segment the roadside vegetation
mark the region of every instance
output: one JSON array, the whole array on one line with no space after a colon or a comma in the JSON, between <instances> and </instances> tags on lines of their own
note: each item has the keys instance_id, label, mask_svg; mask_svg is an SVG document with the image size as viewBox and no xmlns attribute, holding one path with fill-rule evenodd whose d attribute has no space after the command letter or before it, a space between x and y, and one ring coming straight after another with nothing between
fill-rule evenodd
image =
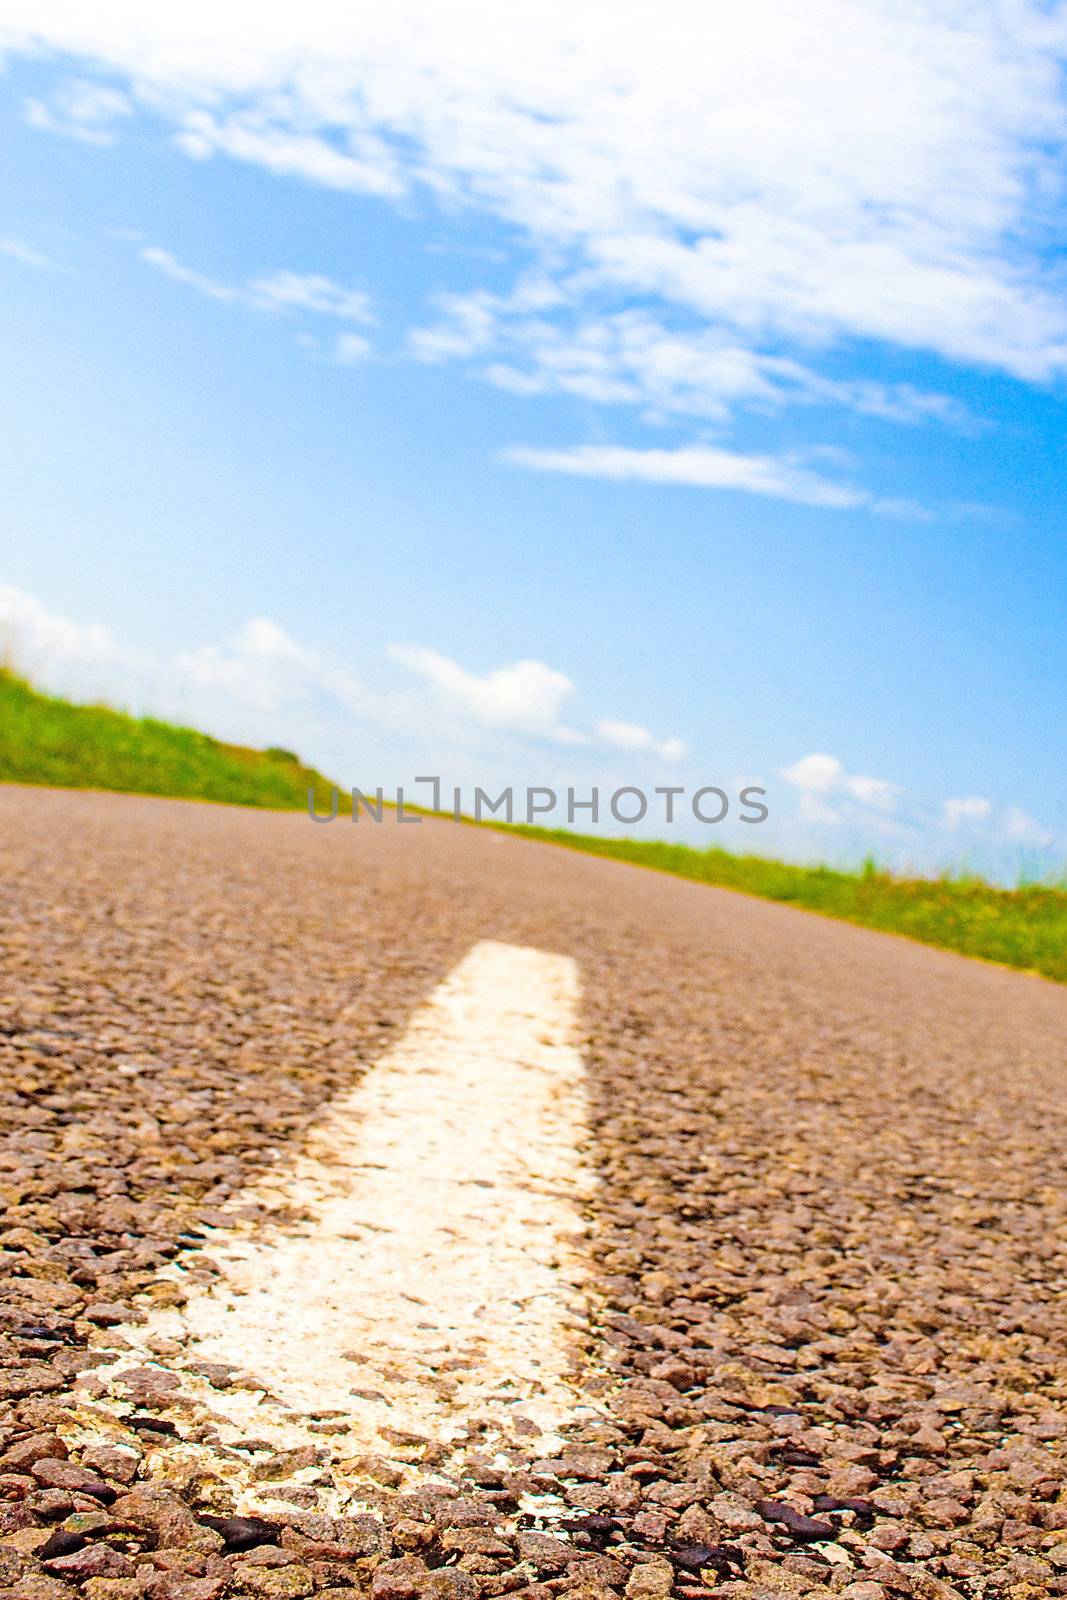
<instances>
[{"instance_id":1,"label":"roadside vegetation","mask_svg":"<svg viewBox=\"0 0 1067 1600\"><path fill-rule=\"evenodd\" d=\"M306 808L309 783L315 786L317 808L325 813L331 804L329 781L284 749L257 750L225 743L197 731L147 717L135 717L102 705L81 705L40 692L15 672L0 667L0 781L158 795L281 809Z\"/></svg>"},{"instance_id":2,"label":"roadside vegetation","mask_svg":"<svg viewBox=\"0 0 1067 1600\"><path fill-rule=\"evenodd\" d=\"M509 832L784 903L1067 982L1067 884L1023 885L1016 889L997 888L974 876L948 875L934 879L900 877L870 864L858 872L794 865L757 856L650 841L604 837L533 827L499 825ZM327 815L331 806L330 781L283 748L260 750L224 743L198 731L96 705L80 705L40 692L12 670L0 668L0 781L148 794L280 809L305 809L309 784L314 787L317 813ZM339 809L351 809L342 791Z\"/></svg>"},{"instance_id":3,"label":"roadside vegetation","mask_svg":"<svg viewBox=\"0 0 1067 1600\"><path fill-rule=\"evenodd\" d=\"M837 918L1067 982L1067 883L1027 885L1014 889L997 888L978 877L948 874L934 879L900 877L870 863L857 872L791 864L757 856L650 841L601 837L533 827L515 827L507 831L803 908Z\"/></svg>"}]
</instances>

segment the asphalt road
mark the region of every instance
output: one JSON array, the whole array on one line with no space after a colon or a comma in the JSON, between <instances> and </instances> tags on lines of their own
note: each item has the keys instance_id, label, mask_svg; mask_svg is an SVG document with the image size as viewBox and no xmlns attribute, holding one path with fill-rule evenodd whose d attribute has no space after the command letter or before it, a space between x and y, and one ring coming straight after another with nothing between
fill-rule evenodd
<instances>
[{"instance_id":1,"label":"asphalt road","mask_svg":"<svg viewBox=\"0 0 1067 1600\"><path fill-rule=\"evenodd\" d=\"M0 1596L179 1600L372 1592L380 1600L508 1594L661 1597L803 1595L966 1597L1067 1594L1067 1383L1063 1305L1067 1276L1067 989L883 935L638 869L447 823L359 825L158 800L6 788L0 791L3 1281L0 1287ZM356 1467L362 1508L337 1515L331 1449L284 1452L222 1444L207 1403L180 1392L180 1343L115 1379L128 1329L176 1301L175 1260L193 1282L212 1279L201 1228L230 1221L267 1170L295 1159L320 1121L401 1039L421 1002L485 939L573 958L579 975L587 1121L582 1157L593 1178L581 1197L588 1318L568 1335L593 1420L576 1420L548 1456L532 1431L482 1450L475 1421L465 1456L397 1438L392 1458L368 1456ZM278 1507L243 1528L230 1521L237 1470ZM218 1370L201 1378L222 1395L243 1376Z\"/></svg>"}]
</instances>

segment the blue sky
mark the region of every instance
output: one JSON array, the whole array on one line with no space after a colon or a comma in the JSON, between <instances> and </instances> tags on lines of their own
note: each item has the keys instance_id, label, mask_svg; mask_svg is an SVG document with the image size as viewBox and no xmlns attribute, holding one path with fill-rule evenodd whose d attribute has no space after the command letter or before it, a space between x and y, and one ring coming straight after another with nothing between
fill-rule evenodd
<instances>
[{"instance_id":1,"label":"blue sky","mask_svg":"<svg viewBox=\"0 0 1067 1600\"><path fill-rule=\"evenodd\" d=\"M0 3L0 260L3 406L0 627L27 668L60 688L184 716L226 736L292 744L346 782L400 783L427 770L460 784L764 784L772 815L761 828L683 826L687 837L844 861L869 850L900 865L971 862L993 873L1060 867L1067 856L1063 783L1066 565L1061 488L1067 342L1063 183L1065 12L1046 5L918 5L903 18L881 3L657 8L655 16L592 7L423 7L294 7L292 15L196 4L160 18L119 2L88 8Z\"/></svg>"}]
</instances>

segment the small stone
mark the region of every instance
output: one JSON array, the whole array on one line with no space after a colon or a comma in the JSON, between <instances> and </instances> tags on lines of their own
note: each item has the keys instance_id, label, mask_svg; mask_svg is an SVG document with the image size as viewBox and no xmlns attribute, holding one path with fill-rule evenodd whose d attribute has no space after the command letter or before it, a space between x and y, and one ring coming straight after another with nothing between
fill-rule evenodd
<instances>
[{"instance_id":1,"label":"small stone","mask_svg":"<svg viewBox=\"0 0 1067 1600\"><path fill-rule=\"evenodd\" d=\"M220 1534L228 1551L239 1552L263 1545L277 1544L280 1530L278 1523L256 1516L219 1517L206 1515L199 1520L210 1529Z\"/></svg>"},{"instance_id":2,"label":"small stone","mask_svg":"<svg viewBox=\"0 0 1067 1600\"><path fill-rule=\"evenodd\" d=\"M116 1491L95 1474L83 1467L66 1459L45 1458L35 1462L31 1468L32 1476L45 1487L65 1490L72 1493L87 1495L108 1504L115 1499Z\"/></svg>"},{"instance_id":3,"label":"small stone","mask_svg":"<svg viewBox=\"0 0 1067 1600\"><path fill-rule=\"evenodd\" d=\"M44 1363L30 1363L0 1370L0 1399L13 1399L40 1393L53 1392L65 1387L67 1380L63 1375Z\"/></svg>"},{"instance_id":4,"label":"small stone","mask_svg":"<svg viewBox=\"0 0 1067 1600\"><path fill-rule=\"evenodd\" d=\"M150 1581L148 1592L151 1600L217 1600L225 1591L225 1580L221 1577L195 1577L172 1573L165 1573Z\"/></svg>"},{"instance_id":5,"label":"small stone","mask_svg":"<svg viewBox=\"0 0 1067 1600\"><path fill-rule=\"evenodd\" d=\"M253 1475L256 1480L276 1481L290 1477L302 1469L317 1465L322 1458L322 1451L316 1448L307 1446L275 1453L266 1461L256 1466Z\"/></svg>"},{"instance_id":6,"label":"small stone","mask_svg":"<svg viewBox=\"0 0 1067 1600\"><path fill-rule=\"evenodd\" d=\"M534 1531L528 1531L517 1534L516 1543L520 1558L530 1564L538 1574L545 1572L552 1573L562 1571L576 1556L573 1548L548 1535Z\"/></svg>"},{"instance_id":7,"label":"small stone","mask_svg":"<svg viewBox=\"0 0 1067 1600\"><path fill-rule=\"evenodd\" d=\"M375 1570L371 1588L372 1600L415 1600L428 1576L428 1569L422 1560L411 1554L400 1558L384 1562Z\"/></svg>"},{"instance_id":8,"label":"small stone","mask_svg":"<svg viewBox=\"0 0 1067 1600\"><path fill-rule=\"evenodd\" d=\"M280 1567L262 1567L248 1561L234 1565L234 1577L239 1589L246 1593L260 1597L264 1600L300 1600L314 1592L315 1583L312 1573L307 1567L297 1564Z\"/></svg>"},{"instance_id":9,"label":"small stone","mask_svg":"<svg viewBox=\"0 0 1067 1600\"><path fill-rule=\"evenodd\" d=\"M867 1544L876 1549L891 1553L903 1550L909 1543L907 1531L898 1525L888 1523L875 1526L867 1535Z\"/></svg>"},{"instance_id":10,"label":"small stone","mask_svg":"<svg viewBox=\"0 0 1067 1600\"><path fill-rule=\"evenodd\" d=\"M478 1600L478 1586L470 1573L451 1567L443 1567L430 1572L420 1590L420 1595L431 1600Z\"/></svg>"},{"instance_id":11,"label":"small stone","mask_svg":"<svg viewBox=\"0 0 1067 1600\"><path fill-rule=\"evenodd\" d=\"M87 1581L82 1592L87 1600L143 1600L144 1592L143 1586L138 1577L95 1577Z\"/></svg>"},{"instance_id":12,"label":"small stone","mask_svg":"<svg viewBox=\"0 0 1067 1600\"><path fill-rule=\"evenodd\" d=\"M98 1326L117 1326L128 1320L130 1315L130 1308L117 1302L97 1302L87 1306L84 1313L86 1319Z\"/></svg>"},{"instance_id":13,"label":"small stone","mask_svg":"<svg viewBox=\"0 0 1067 1600\"><path fill-rule=\"evenodd\" d=\"M188 1545L196 1542L198 1535L218 1540L218 1535L200 1526L188 1506L173 1491L140 1485L117 1499L112 1508L112 1518L147 1530L154 1534L159 1547L164 1548Z\"/></svg>"},{"instance_id":14,"label":"small stone","mask_svg":"<svg viewBox=\"0 0 1067 1600\"><path fill-rule=\"evenodd\" d=\"M52 1531L45 1544L38 1549L37 1553L39 1558L46 1561L69 1554L84 1547L85 1540L82 1534L61 1526Z\"/></svg>"},{"instance_id":15,"label":"small stone","mask_svg":"<svg viewBox=\"0 0 1067 1600\"><path fill-rule=\"evenodd\" d=\"M24 1438L9 1446L0 1458L0 1472L23 1472L32 1467L40 1459L65 1459L68 1455L68 1449L64 1442L55 1434L37 1433Z\"/></svg>"},{"instance_id":16,"label":"small stone","mask_svg":"<svg viewBox=\"0 0 1067 1600\"><path fill-rule=\"evenodd\" d=\"M68 1585L60 1580L41 1573L29 1574L25 1573L19 1578L17 1591L6 1589L2 1590L6 1600L70 1600L72 1591Z\"/></svg>"},{"instance_id":17,"label":"small stone","mask_svg":"<svg viewBox=\"0 0 1067 1600\"><path fill-rule=\"evenodd\" d=\"M119 1552L102 1543L97 1543L80 1550L48 1560L44 1563L46 1570L56 1576L71 1579L77 1583L95 1577L128 1577L134 1573L133 1564Z\"/></svg>"},{"instance_id":18,"label":"small stone","mask_svg":"<svg viewBox=\"0 0 1067 1600\"><path fill-rule=\"evenodd\" d=\"M668 1526L667 1518L658 1512L648 1511L642 1511L635 1517L632 1525L634 1532L642 1539L655 1543L663 1542Z\"/></svg>"},{"instance_id":19,"label":"small stone","mask_svg":"<svg viewBox=\"0 0 1067 1600\"><path fill-rule=\"evenodd\" d=\"M758 1501L755 1509L765 1521L783 1526L796 1538L805 1541L819 1541L836 1539L838 1531L832 1524L809 1517L782 1503L770 1501Z\"/></svg>"},{"instance_id":20,"label":"small stone","mask_svg":"<svg viewBox=\"0 0 1067 1600\"><path fill-rule=\"evenodd\" d=\"M111 1519L109 1515L100 1509L86 1512L76 1512L66 1517L63 1526L67 1531L78 1534L84 1537L103 1530L110 1525Z\"/></svg>"},{"instance_id":21,"label":"small stone","mask_svg":"<svg viewBox=\"0 0 1067 1600\"><path fill-rule=\"evenodd\" d=\"M136 1477L141 1459L140 1453L132 1448L107 1445L100 1445L87 1447L81 1452L83 1464L98 1471L106 1477L127 1485L132 1484Z\"/></svg>"},{"instance_id":22,"label":"small stone","mask_svg":"<svg viewBox=\"0 0 1067 1600\"><path fill-rule=\"evenodd\" d=\"M650 1375L654 1378L667 1383L679 1391L683 1391L693 1386L696 1376L693 1368L683 1361L672 1356L653 1367Z\"/></svg>"},{"instance_id":23,"label":"small stone","mask_svg":"<svg viewBox=\"0 0 1067 1600\"><path fill-rule=\"evenodd\" d=\"M343 1475L367 1478L387 1488L396 1488L403 1482L403 1471L393 1463L378 1455L372 1454L365 1454L360 1456L348 1457L336 1462L336 1469Z\"/></svg>"},{"instance_id":24,"label":"small stone","mask_svg":"<svg viewBox=\"0 0 1067 1600\"><path fill-rule=\"evenodd\" d=\"M695 1504L685 1510L674 1525L675 1534L680 1540L696 1544L712 1545L718 1541L719 1533L718 1525L702 1506Z\"/></svg>"},{"instance_id":25,"label":"small stone","mask_svg":"<svg viewBox=\"0 0 1067 1600\"><path fill-rule=\"evenodd\" d=\"M713 1563L719 1552L716 1547L703 1544L681 1545L672 1551L671 1558L675 1565L687 1572L698 1572Z\"/></svg>"},{"instance_id":26,"label":"small stone","mask_svg":"<svg viewBox=\"0 0 1067 1600\"><path fill-rule=\"evenodd\" d=\"M626 1595L629 1600L665 1600L669 1596L674 1583L674 1572L669 1562L654 1560L634 1567L626 1584Z\"/></svg>"}]
</instances>

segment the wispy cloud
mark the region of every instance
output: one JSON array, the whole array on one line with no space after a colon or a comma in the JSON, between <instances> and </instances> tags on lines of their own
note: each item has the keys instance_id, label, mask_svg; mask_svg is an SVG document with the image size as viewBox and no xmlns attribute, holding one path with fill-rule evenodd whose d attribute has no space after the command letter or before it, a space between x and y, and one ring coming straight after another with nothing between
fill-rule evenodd
<instances>
[{"instance_id":1,"label":"wispy cloud","mask_svg":"<svg viewBox=\"0 0 1067 1600\"><path fill-rule=\"evenodd\" d=\"M1018 0L1009 30L994 0L961 7L944 0L913 8L835 0L725 8L678 0L654 17L639 8L594 27L582 10L552 0L531 12L464 1L446 10L415 0L381 8L284 12L250 29L243 7L147 8L126 0L93 9L12 2L7 30L11 48L47 45L82 58L122 86L96 92L134 97L168 125L179 148L198 160L221 156L316 185L399 200L417 190L493 214L556 267L572 298L648 297L736 334L747 349L762 351L782 342L878 341L1041 380L1067 365L1067 307L1054 261L1044 249L1049 203L1062 177L1064 29L1041 0ZM105 118L67 105L58 112L93 138Z\"/></svg>"},{"instance_id":2,"label":"wispy cloud","mask_svg":"<svg viewBox=\"0 0 1067 1600\"><path fill-rule=\"evenodd\" d=\"M603 404L640 407L652 422L680 414L724 422L739 406L774 412L788 405L835 406L908 426L933 422L971 432L979 425L964 404L945 394L904 383L831 379L796 358L754 350L730 331L691 317L668 326L660 316L630 310L593 316L574 313L570 295L543 277L521 281L509 295L481 291L441 297L438 320L412 331L408 345L417 360L438 363L448 360L469 361L485 380L510 392L526 395L568 394Z\"/></svg>"},{"instance_id":3,"label":"wispy cloud","mask_svg":"<svg viewBox=\"0 0 1067 1600\"><path fill-rule=\"evenodd\" d=\"M105 146L115 142L115 125L123 118L130 117L133 109L129 97L115 88L81 80L76 80L60 87L50 102L37 98L27 98L23 107L25 119L30 126L92 145Z\"/></svg>"},{"instance_id":4,"label":"wispy cloud","mask_svg":"<svg viewBox=\"0 0 1067 1600\"><path fill-rule=\"evenodd\" d=\"M50 269L55 265L47 256L18 238L0 238L0 253L27 266L44 269Z\"/></svg>"},{"instance_id":5,"label":"wispy cloud","mask_svg":"<svg viewBox=\"0 0 1067 1600\"><path fill-rule=\"evenodd\" d=\"M117 694L123 703L138 702L147 694L160 694L165 705L194 689L206 692L192 702L207 711L222 703L270 712L326 701L345 713L362 714L370 703L353 674L325 653L297 642L275 622L265 617L251 618L232 638L168 656L155 656L123 647L103 626L84 623L55 612L31 595L12 586L0 586L0 648L22 670L73 692Z\"/></svg>"},{"instance_id":6,"label":"wispy cloud","mask_svg":"<svg viewBox=\"0 0 1067 1600\"><path fill-rule=\"evenodd\" d=\"M632 723L606 719L598 722L595 728L596 736L605 743L626 751L653 753L668 761L675 762L681 760L687 752L687 746L681 739L674 737L663 739L657 738L645 727Z\"/></svg>"},{"instance_id":7,"label":"wispy cloud","mask_svg":"<svg viewBox=\"0 0 1067 1600\"><path fill-rule=\"evenodd\" d=\"M348 332L338 335L333 347L333 360L340 365L345 366L355 365L369 358L373 353L373 346L365 336L358 333Z\"/></svg>"},{"instance_id":8,"label":"wispy cloud","mask_svg":"<svg viewBox=\"0 0 1067 1600\"><path fill-rule=\"evenodd\" d=\"M26 107L35 126L104 145L135 108L192 160L242 162L279 178L450 217L479 213L493 219L501 246L467 253L463 293L437 293L404 344L418 361L452 362L513 396L568 396L595 407L634 407L649 427L683 416L724 429L743 412L764 416L799 407L840 410L894 424L975 430L983 425L951 391L952 366L989 367L1038 383L1067 371L1067 292L1051 246L1050 214L1064 182L1066 33L1041 0L1019 0L1006 29L996 0L903 7L849 0L770 0L756 9L674 0L654 18L636 9L600 28L562 0L548 0L531 13L464 0L445 13L425 0L401 0L389 8L281 12L249 29L241 7L145 7L123 0L93 9L10 0L5 46L83 62L82 73ZM904 492L876 495L817 473L783 446L744 456L717 441L717 460L698 445L629 462L626 477L762 493L821 507L850 506L907 519L930 515ZM235 286L159 252L155 265L214 299L364 322L355 288L318 292L319 275L275 274ZM942 388L885 380L885 351L933 353L948 365ZM622 459L563 451L550 470L619 477ZM351 365L368 353L355 336L335 342L333 359Z\"/></svg>"},{"instance_id":9,"label":"wispy cloud","mask_svg":"<svg viewBox=\"0 0 1067 1600\"><path fill-rule=\"evenodd\" d=\"M300 178L323 187L360 193L393 197L403 194L405 186L397 172L395 160L385 143L366 130L349 132L349 141L362 147L360 155L339 148L327 134L298 131L277 118L285 116L285 106L278 106L276 118L262 112L240 113L220 117L206 111L187 111L175 140L179 148L194 159L205 160L218 153L263 167L279 176Z\"/></svg>"},{"instance_id":10,"label":"wispy cloud","mask_svg":"<svg viewBox=\"0 0 1067 1600\"><path fill-rule=\"evenodd\" d=\"M139 259L172 280L209 299L276 316L294 315L314 319L322 318L367 326L376 322L371 297L363 288L341 285L325 275L282 269L257 275L238 285L207 275L182 263L170 250L150 244L139 249ZM370 358L374 348L366 335L348 329L334 337L329 358L339 365L350 366ZM306 333L299 340L313 349L321 348L318 339Z\"/></svg>"},{"instance_id":11,"label":"wispy cloud","mask_svg":"<svg viewBox=\"0 0 1067 1600\"><path fill-rule=\"evenodd\" d=\"M348 321L371 323L375 320L369 294L361 289L342 286L322 274L301 274L287 269L251 279L246 292L255 305L270 311L300 310Z\"/></svg>"},{"instance_id":12,"label":"wispy cloud","mask_svg":"<svg viewBox=\"0 0 1067 1600\"><path fill-rule=\"evenodd\" d=\"M153 245L142 247L139 252L140 259L172 279L210 298L238 303L270 313L301 311L315 315L368 324L375 321L370 294L361 288L341 285L323 274L306 274L284 269L258 275L241 284L232 284L204 274L184 264L169 250Z\"/></svg>"},{"instance_id":13,"label":"wispy cloud","mask_svg":"<svg viewBox=\"0 0 1067 1600\"><path fill-rule=\"evenodd\" d=\"M693 445L672 449L646 449L609 445L585 445L556 450L532 447L512 447L500 453L506 463L539 471L602 479L735 490L821 508L844 509L863 507L898 515L902 507L881 501L862 488L829 479L795 457L744 454L709 445Z\"/></svg>"},{"instance_id":14,"label":"wispy cloud","mask_svg":"<svg viewBox=\"0 0 1067 1600\"><path fill-rule=\"evenodd\" d=\"M209 277L184 265L170 251L158 246L146 246L139 251L140 259L174 281L191 288L209 298L227 302L236 301L242 292L230 285Z\"/></svg>"},{"instance_id":15,"label":"wispy cloud","mask_svg":"<svg viewBox=\"0 0 1067 1600\"><path fill-rule=\"evenodd\" d=\"M945 799L941 812L941 823L949 830L963 833L971 841L979 837L998 837L1014 845L1046 849L1054 844L1054 835L1019 805L1013 803L997 808L990 799L980 796Z\"/></svg>"}]
</instances>

